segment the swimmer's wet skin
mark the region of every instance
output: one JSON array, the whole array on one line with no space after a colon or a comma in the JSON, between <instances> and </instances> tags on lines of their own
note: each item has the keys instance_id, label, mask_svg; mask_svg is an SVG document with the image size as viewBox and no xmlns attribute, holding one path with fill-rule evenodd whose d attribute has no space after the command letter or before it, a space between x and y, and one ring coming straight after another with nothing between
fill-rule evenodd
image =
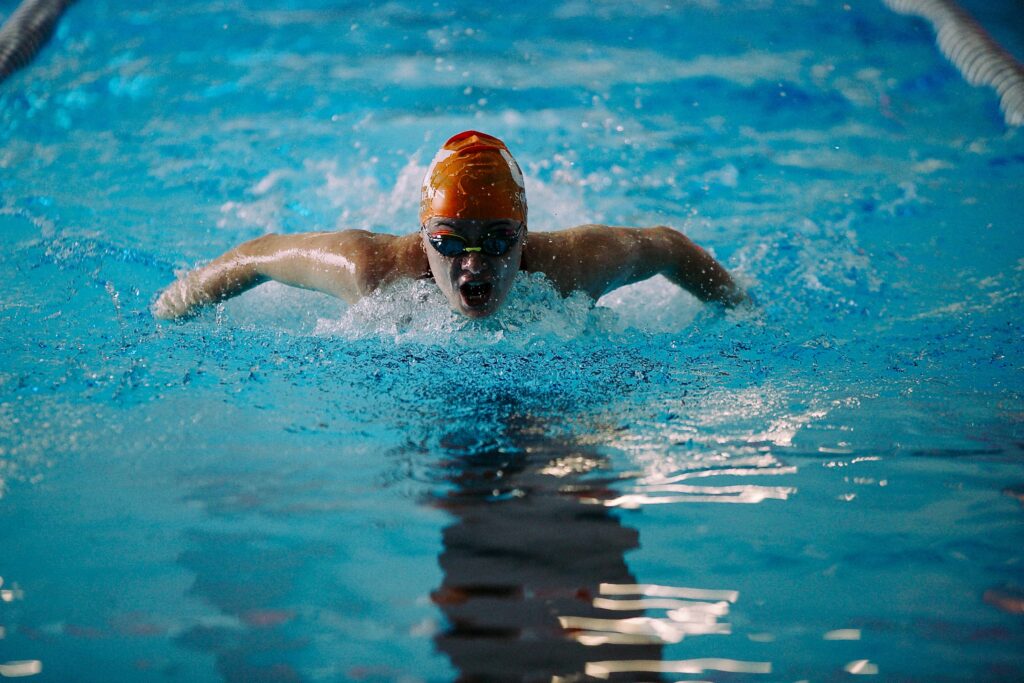
<instances>
[{"instance_id":1,"label":"swimmer's wet skin","mask_svg":"<svg viewBox=\"0 0 1024 683\"><path fill-rule=\"evenodd\" d=\"M351 302L399 279L432 277L455 311L472 318L488 317L501 307L519 270L543 273L564 296L579 290L596 299L614 289L662 274L703 301L735 306L748 300L723 266L683 234L669 227L633 228L584 225L557 232L528 232L525 184L519 167L502 140L476 131L465 131L447 140L430 165L422 187L419 231L402 237L354 230L286 235L270 234L243 244L202 267L185 274L162 293L152 308L155 317L169 319L189 316L203 306L224 300L269 280L328 293Z\"/></svg>"}]
</instances>

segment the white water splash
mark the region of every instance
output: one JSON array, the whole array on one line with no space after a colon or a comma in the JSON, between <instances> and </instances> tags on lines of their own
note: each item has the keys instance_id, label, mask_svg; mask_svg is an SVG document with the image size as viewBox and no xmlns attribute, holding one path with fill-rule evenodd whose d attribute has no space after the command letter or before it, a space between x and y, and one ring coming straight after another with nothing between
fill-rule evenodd
<instances>
[{"instance_id":1,"label":"white water splash","mask_svg":"<svg viewBox=\"0 0 1024 683\"><path fill-rule=\"evenodd\" d=\"M601 299L597 305L581 291L563 298L543 275L520 273L502 307L495 315L483 320L471 320L452 311L442 293L432 281L401 281L364 298L344 311L339 319L320 318L314 333L325 336L338 336L349 339L391 338L397 343L452 344L466 347L487 346L501 344L515 349L574 339L591 334L621 334L631 329L647 332L679 331L689 324L699 307L689 296L663 279L648 281Z\"/></svg>"}]
</instances>

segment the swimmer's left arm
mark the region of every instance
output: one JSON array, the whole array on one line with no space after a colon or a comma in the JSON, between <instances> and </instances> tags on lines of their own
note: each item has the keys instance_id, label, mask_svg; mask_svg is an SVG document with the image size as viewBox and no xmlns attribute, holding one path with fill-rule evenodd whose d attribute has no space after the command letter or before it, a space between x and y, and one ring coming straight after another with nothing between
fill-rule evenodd
<instances>
[{"instance_id":1,"label":"swimmer's left arm","mask_svg":"<svg viewBox=\"0 0 1024 683\"><path fill-rule=\"evenodd\" d=\"M669 227L660 226L641 230L641 246L637 249L638 275L633 281L638 281L657 274L663 275L704 302L715 302L731 307L749 302L749 297L735 281L726 268L706 251L682 233ZM646 274L653 269L656 273Z\"/></svg>"},{"instance_id":2,"label":"swimmer's left arm","mask_svg":"<svg viewBox=\"0 0 1024 683\"><path fill-rule=\"evenodd\" d=\"M682 233L669 227L633 228L586 225L559 232L531 234L529 238L537 247L530 257L531 268L545 272L565 294L579 289L597 298L620 287L642 281L660 274L705 302L716 302L732 307L750 300L725 268L709 254Z\"/></svg>"}]
</instances>

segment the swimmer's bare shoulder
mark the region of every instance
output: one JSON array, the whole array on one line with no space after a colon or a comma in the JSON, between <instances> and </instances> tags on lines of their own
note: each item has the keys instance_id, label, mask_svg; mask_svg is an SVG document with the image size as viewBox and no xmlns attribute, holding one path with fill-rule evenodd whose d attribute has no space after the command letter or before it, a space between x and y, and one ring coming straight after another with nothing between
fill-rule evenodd
<instances>
[{"instance_id":1,"label":"swimmer's bare shoulder","mask_svg":"<svg viewBox=\"0 0 1024 683\"><path fill-rule=\"evenodd\" d=\"M270 279L290 285L323 292L351 302L399 278L420 276L429 268L416 234L401 236L373 233L362 230L346 230L338 232L321 232L287 235L269 234L245 243L227 252L207 265L186 273L164 290L153 306L154 316L166 319L185 317L194 314L200 307L228 299Z\"/></svg>"},{"instance_id":2,"label":"swimmer's bare shoulder","mask_svg":"<svg viewBox=\"0 0 1024 683\"><path fill-rule=\"evenodd\" d=\"M556 232L530 232L524 251L524 269L531 272L543 272L564 296L574 291L583 291L595 299L615 289L661 274L703 301L735 306L749 300L725 268L703 249L679 231L669 227L632 228L587 224Z\"/></svg>"}]
</instances>

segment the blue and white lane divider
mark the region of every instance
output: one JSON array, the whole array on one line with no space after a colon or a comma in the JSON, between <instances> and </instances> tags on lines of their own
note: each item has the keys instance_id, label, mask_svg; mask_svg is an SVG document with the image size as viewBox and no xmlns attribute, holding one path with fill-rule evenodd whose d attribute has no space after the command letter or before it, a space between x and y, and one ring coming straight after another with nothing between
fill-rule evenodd
<instances>
[{"instance_id":1,"label":"blue and white lane divider","mask_svg":"<svg viewBox=\"0 0 1024 683\"><path fill-rule=\"evenodd\" d=\"M937 44L942 52L972 85L993 87L997 92L1006 123L1011 126L1024 126L1024 66L994 40L982 26L953 0L884 0L886 6L897 13L921 16L933 25L937 35Z\"/></svg>"},{"instance_id":2,"label":"blue and white lane divider","mask_svg":"<svg viewBox=\"0 0 1024 683\"><path fill-rule=\"evenodd\" d=\"M3 24L0 28L0 82L16 70L28 64L49 39L59 18L74 0L24 0Z\"/></svg>"}]
</instances>

